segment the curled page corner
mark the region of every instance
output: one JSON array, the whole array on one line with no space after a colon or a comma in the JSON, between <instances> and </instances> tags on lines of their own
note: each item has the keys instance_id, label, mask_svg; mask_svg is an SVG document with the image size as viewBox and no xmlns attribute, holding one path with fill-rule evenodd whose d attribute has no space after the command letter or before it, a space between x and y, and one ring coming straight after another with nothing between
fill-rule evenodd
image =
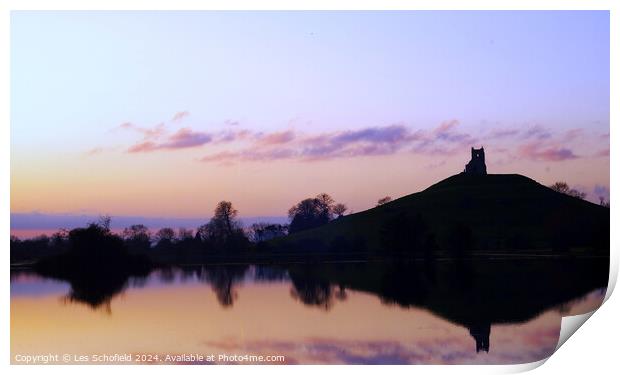
<instances>
[{"instance_id":1,"label":"curled page corner","mask_svg":"<svg viewBox=\"0 0 620 375\"><path fill-rule=\"evenodd\" d=\"M548 357L537 361L526 363L514 365L510 365L506 366L504 373L508 373L512 374L517 373L522 373L526 372L531 371L543 365L550 357Z\"/></svg>"},{"instance_id":2,"label":"curled page corner","mask_svg":"<svg viewBox=\"0 0 620 375\"><path fill-rule=\"evenodd\" d=\"M559 339L557 344L553 352L550 356L538 361L512 366L508 372L511 373L531 371L543 365L585 322L593 315L596 310L594 310L587 313L578 315L566 316L562 317Z\"/></svg>"},{"instance_id":3,"label":"curled page corner","mask_svg":"<svg viewBox=\"0 0 620 375\"><path fill-rule=\"evenodd\" d=\"M559 339L554 352L558 350L588 319L594 314L596 310L592 311L584 314L571 316L566 316L562 318L561 322L561 326Z\"/></svg>"}]
</instances>

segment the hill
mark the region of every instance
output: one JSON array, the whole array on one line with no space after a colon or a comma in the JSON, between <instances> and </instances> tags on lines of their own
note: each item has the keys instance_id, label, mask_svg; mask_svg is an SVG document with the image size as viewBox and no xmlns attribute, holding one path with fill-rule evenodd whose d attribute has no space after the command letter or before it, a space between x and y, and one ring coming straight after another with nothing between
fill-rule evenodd
<instances>
[{"instance_id":1,"label":"hill","mask_svg":"<svg viewBox=\"0 0 620 375\"><path fill-rule=\"evenodd\" d=\"M372 209L336 219L323 226L300 232L274 240L270 244L280 250L324 251L417 252L450 252L518 250L547 250L566 251L570 249L609 251L609 209L580 199L556 192L527 177L516 174L500 174L478 175L458 174L441 181L420 192L409 195Z\"/></svg>"}]
</instances>

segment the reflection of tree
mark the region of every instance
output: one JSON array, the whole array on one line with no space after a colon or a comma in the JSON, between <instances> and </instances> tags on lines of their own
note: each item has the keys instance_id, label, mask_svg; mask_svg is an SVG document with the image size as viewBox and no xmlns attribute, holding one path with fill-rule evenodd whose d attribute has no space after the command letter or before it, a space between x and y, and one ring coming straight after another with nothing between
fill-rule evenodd
<instances>
[{"instance_id":1,"label":"reflection of tree","mask_svg":"<svg viewBox=\"0 0 620 375\"><path fill-rule=\"evenodd\" d=\"M173 269L168 267L160 269L158 273L160 281L164 283L169 283L173 282L175 278L175 274Z\"/></svg>"},{"instance_id":2,"label":"reflection of tree","mask_svg":"<svg viewBox=\"0 0 620 375\"><path fill-rule=\"evenodd\" d=\"M127 286L127 279L114 277L112 278L106 278L98 281L94 280L76 280L70 281L71 289L68 295L64 297L63 301L67 303L80 303L85 304L94 309L103 308L109 315L111 312L111 301L113 297L123 292Z\"/></svg>"},{"instance_id":3,"label":"reflection of tree","mask_svg":"<svg viewBox=\"0 0 620 375\"><path fill-rule=\"evenodd\" d=\"M328 281L323 280L313 275L311 270L307 269L302 272L291 275L291 279L293 286L291 290L291 296L294 298L299 300L306 305L323 307L326 310L330 309L333 304L333 293L331 285Z\"/></svg>"},{"instance_id":4,"label":"reflection of tree","mask_svg":"<svg viewBox=\"0 0 620 375\"><path fill-rule=\"evenodd\" d=\"M71 286L71 291L64 301L82 303L94 308L104 306L109 313L110 302L113 297L123 291L128 285L130 278L143 279L149 274L152 268L149 260L142 256L129 254L122 239L109 230L110 217L103 217L98 223L91 223L87 227L73 229L68 234L68 248L67 252L40 260L35 265L36 272L43 276L69 282ZM132 285L140 286L142 282L135 280Z\"/></svg>"},{"instance_id":5,"label":"reflection of tree","mask_svg":"<svg viewBox=\"0 0 620 375\"><path fill-rule=\"evenodd\" d=\"M203 280L208 281L211 285L216 295L218 302L224 307L231 307L238 296L234 286L242 281L249 267L246 265L240 265L238 266L212 266L204 268Z\"/></svg>"},{"instance_id":6,"label":"reflection of tree","mask_svg":"<svg viewBox=\"0 0 620 375\"><path fill-rule=\"evenodd\" d=\"M288 273L286 269L280 268L260 266L256 266L254 275L256 280L261 281L282 281L288 279Z\"/></svg>"},{"instance_id":7,"label":"reflection of tree","mask_svg":"<svg viewBox=\"0 0 620 375\"><path fill-rule=\"evenodd\" d=\"M338 289L335 293L335 298L339 300L340 301L344 301L346 300L348 296L345 288L343 284L339 285Z\"/></svg>"},{"instance_id":8,"label":"reflection of tree","mask_svg":"<svg viewBox=\"0 0 620 375\"><path fill-rule=\"evenodd\" d=\"M68 281L71 287L69 294L62 300L67 303L77 303L84 304L94 309L103 308L107 313L111 313L111 300L119 294L123 292L128 286L135 287L144 287L148 272L141 274L130 275L124 272L101 272L90 270L90 272L75 274L68 278L59 278L59 279Z\"/></svg>"}]
</instances>

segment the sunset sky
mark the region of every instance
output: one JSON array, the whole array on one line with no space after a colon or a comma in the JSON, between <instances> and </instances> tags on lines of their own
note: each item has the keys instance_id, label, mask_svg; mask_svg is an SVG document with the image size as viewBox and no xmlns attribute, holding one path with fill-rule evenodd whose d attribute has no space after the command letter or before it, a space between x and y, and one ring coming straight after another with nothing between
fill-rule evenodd
<instances>
[{"instance_id":1,"label":"sunset sky","mask_svg":"<svg viewBox=\"0 0 620 375\"><path fill-rule=\"evenodd\" d=\"M609 13L604 11L492 12L13 12L11 16L11 212L17 213L134 215L152 217L208 217L219 200L231 200L242 216L285 216L288 208L302 199L325 191L357 212L374 206L378 198L389 195L395 198L420 190L463 169L470 156L470 146L485 146L488 173L520 173L547 185L561 179L586 192L592 202L609 195Z\"/></svg>"}]
</instances>

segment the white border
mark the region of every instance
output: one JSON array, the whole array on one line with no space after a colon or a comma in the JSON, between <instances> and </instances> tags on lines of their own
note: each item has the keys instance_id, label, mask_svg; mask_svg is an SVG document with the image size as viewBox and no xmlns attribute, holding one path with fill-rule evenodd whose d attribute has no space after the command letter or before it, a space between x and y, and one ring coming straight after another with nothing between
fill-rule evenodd
<instances>
[{"instance_id":1,"label":"white border","mask_svg":"<svg viewBox=\"0 0 620 375\"><path fill-rule=\"evenodd\" d=\"M285 9L298 10L381 9L386 10L409 9L528 10L566 9L573 10L611 10L611 46L618 46L620 25L618 1L586 0L445 0L423 1L389 0L353 0L349 1L327 0L231 0L225 1L201 0L95 0L91 1L65 0L54 1L36 0L3 0L0 4L0 51L4 51L0 60L0 80L3 88L0 92L0 114L3 120L0 129L0 152L2 159L0 166L0 222L5 234L1 247L5 261L1 271L5 281L2 291L4 307L0 313L2 324L1 349L4 354L4 364L11 371L17 373L44 371L53 373L82 372L104 373L111 370L106 366L48 366L8 366L10 354L9 313L10 300L9 277L9 253L8 238L10 231L10 113L10 84L9 49L10 10L127 10L150 9L154 10L241 9ZM249 371L260 374L288 373L292 370L302 373L353 371L365 373L388 370L397 373L421 372L426 373L489 373L526 371L548 362L537 371L541 373L555 373L564 371L596 373L600 370L616 368L615 358L617 354L614 333L618 333L619 305L616 297L608 301L595 313L596 317L587 321L577 334L577 338L572 339L548 360L526 365L506 366L390 366L381 368L365 366L348 367L344 370L336 366L300 366L292 368L285 366L218 366L207 371ZM612 231L612 265L610 275L610 287L605 298L609 298L617 278L619 245L617 233ZM193 366L171 369L166 366L140 366L130 371L156 373L186 371L206 371ZM612 168L618 164L618 153L611 151L610 191L612 199L617 196L618 171ZM619 78L612 68L610 103L620 103L618 96ZM615 202L612 202L611 227L618 228L619 220ZM611 67L619 66L618 47L611 49ZM618 108L611 104L610 127L617 122ZM610 142L612 146L617 144L618 133L614 130L611 134Z\"/></svg>"}]
</instances>

